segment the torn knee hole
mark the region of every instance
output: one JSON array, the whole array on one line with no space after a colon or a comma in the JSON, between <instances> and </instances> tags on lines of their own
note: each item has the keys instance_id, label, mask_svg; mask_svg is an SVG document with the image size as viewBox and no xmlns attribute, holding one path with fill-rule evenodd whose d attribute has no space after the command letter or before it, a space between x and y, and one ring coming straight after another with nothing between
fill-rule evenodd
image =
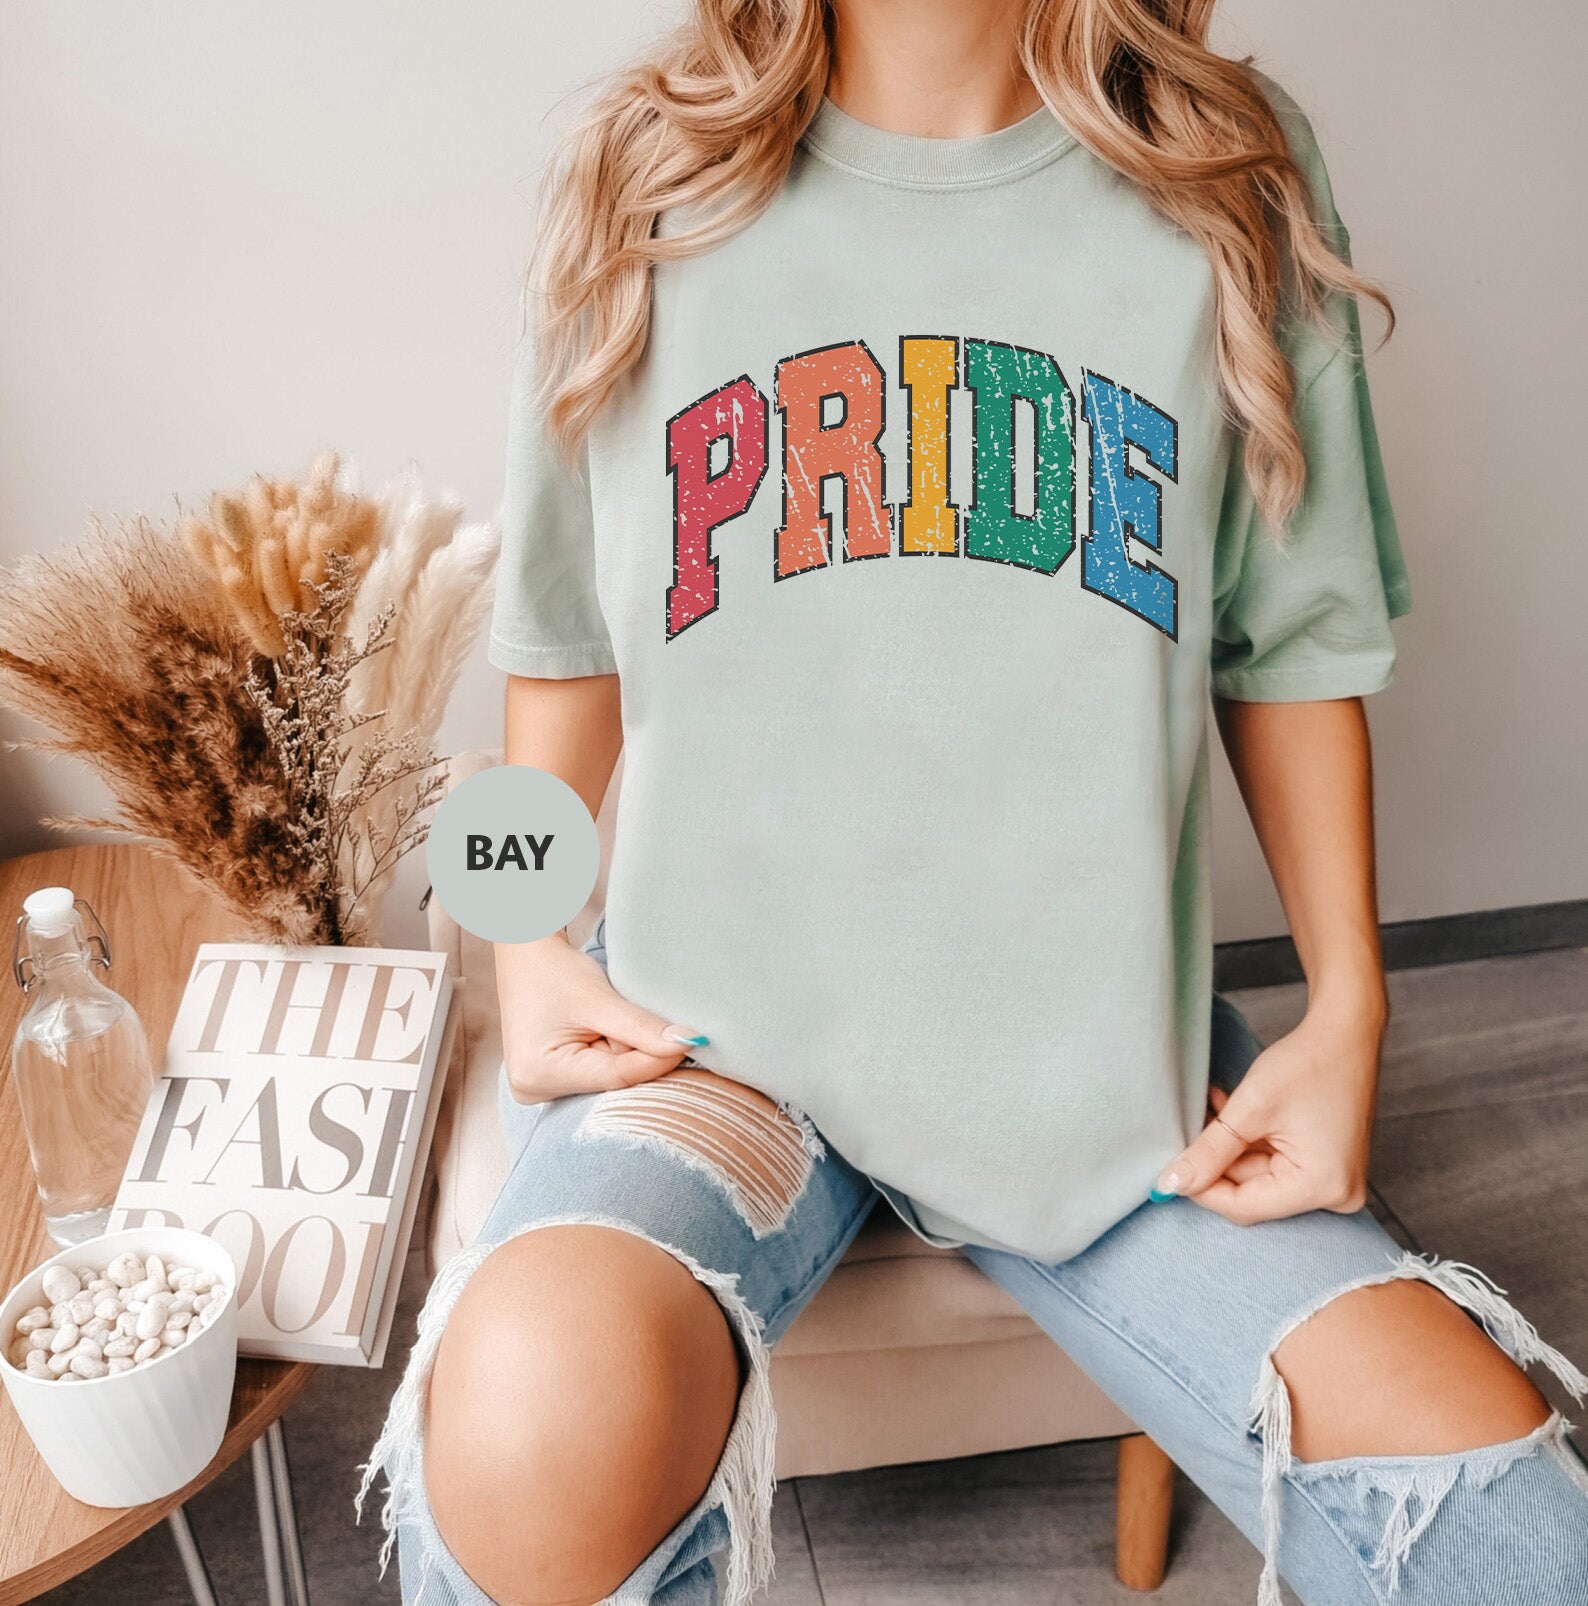
<instances>
[{"instance_id":1,"label":"torn knee hole","mask_svg":"<svg viewBox=\"0 0 1588 1606\"><path fill-rule=\"evenodd\" d=\"M808 1180L819 1147L807 1126L758 1091L706 1071L684 1068L647 1083L602 1094L592 1103L579 1128L581 1138L608 1136L663 1148L721 1187L756 1238L782 1228Z\"/></svg>"},{"instance_id":2,"label":"torn knee hole","mask_svg":"<svg viewBox=\"0 0 1588 1606\"><path fill-rule=\"evenodd\" d=\"M1273 1363L1291 1396L1293 1454L1304 1463L1364 1456L1443 1455L1506 1442L1526 1435L1546 1420L1550 1410L1543 1395L1517 1364L1468 1313L1435 1286L1417 1279L1404 1278L1350 1289L1333 1298L1287 1334L1273 1351Z\"/></svg>"},{"instance_id":3,"label":"torn knee hole","mask_svg":"<svg viewBox=\"0 0 1588 1606\"><path fill-rule=\"evenodd\" d=\"M1280 1606L1278 1568L1286 1485L1347 1477L1361 1502L1382 1496L1384 1518L1371 1563L1393 1595L1412 1547L1433 1521L1445 1498L1464 1477L1484 1487L1521 1460L1553 1445L1561 1455L1566 1427L1520 1370L1532 1362L1544 1364L1579 1404L1588 1392L1588 1377L1540 1336L1493 1281L1471 1266L1406 1252L1392 1260L1387 1270L1337 1290L1282 1328L1262 1362L1252 1401L1252 1430L1261 1443L1264 1560L1259 1606ZM1442 1389L1445 1413L1409 1409L1406 1388L1419 1402ZM1488 1424L1480 1428L1472 1417L1472 1396L1487 1395ZM1430 1442L1441 1437L1461 1441L1441 1451ZM1326 1437L1343 1428L1351 1442ZM1474 1373L1492 1386L1474 1385Z\"/></svg>"}]
</instances>

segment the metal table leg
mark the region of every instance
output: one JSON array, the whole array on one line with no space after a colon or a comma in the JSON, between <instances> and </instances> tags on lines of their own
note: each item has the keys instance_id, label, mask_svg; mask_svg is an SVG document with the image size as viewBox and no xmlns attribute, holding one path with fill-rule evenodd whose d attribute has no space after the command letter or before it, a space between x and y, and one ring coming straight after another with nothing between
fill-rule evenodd
<instances>
[{"instance_id":1,"label":"metal table leg","mask_svg":"<svg viewBox=\"0 0 1588 1606\"><path fill-rule=\"evenodd\" d=\"M267 1431L266 1438L283 1552L284 1566L291 1606L310 1606L310 1601L283 1427L279 1418Z\"/></svg>"},{"instance_id":2,"label":"metal table leg","mask_svg":"<svg viewBox=\"0 0 1588 1606\"><path fill-rule=\"evenodd\" d=\"M179 1507L168 1514L167 1524L183 1567L195 1606L218 1606L206 1564L183 1508Z\"/></svg>"},{"instance_id":3,"label":"metal table leg","mask_svg":"<svg viewBox=\"0 0 1588 1606\"><path fill-rule=\"evenodd\" d=\"M264 1572L266 1606L287 1606L284 1584L284 1563L273 1476L265 1438L259 1438L251 1447L252 1472L256 1498Z\"/></svg>"}]
</instances>

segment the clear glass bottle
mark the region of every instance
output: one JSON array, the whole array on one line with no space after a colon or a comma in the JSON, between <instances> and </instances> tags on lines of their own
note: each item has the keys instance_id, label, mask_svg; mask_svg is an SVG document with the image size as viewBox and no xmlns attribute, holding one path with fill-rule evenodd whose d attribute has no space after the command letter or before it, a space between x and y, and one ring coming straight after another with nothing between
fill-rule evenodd
<instances>
[{"instance_id":1,"label":"clear glass bottle","mask_svg":"<svg viewBox=\"0 0 1588 1606\"><path fill-rule=\"evenodd\" d=\"M153 1083L153 1071L144 1027L132 1006L94 974L111 968L108 938L93 911L67 888L51 887L29 895L17 925L12 969L29 1000L13 1043L13 1072L47 1228L54 1241L67 1246L103 1232Z\"/></svg>"}]
</instances>

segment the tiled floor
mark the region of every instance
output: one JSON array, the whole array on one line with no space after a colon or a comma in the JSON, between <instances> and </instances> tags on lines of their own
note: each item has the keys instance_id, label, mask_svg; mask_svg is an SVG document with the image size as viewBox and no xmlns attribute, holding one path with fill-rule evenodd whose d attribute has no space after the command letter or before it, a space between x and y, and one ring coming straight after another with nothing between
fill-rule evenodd
<instances>
[{"instance_id":1,"label":"tiled floor","mask_svg":"<svg viewBox=\"0 0 1588 1606\"><path fill-rule=\"evenodd\" d=\"M1472 1261L1498 1279L1550 1339L1583 1361L1588 1346L1588 951L1568 951L1396 974L1391 980L1396 1009L1385 1066L1374 1178L1382 1203L1421 1246ZM1131 1600L1112 1577L1112 1445L1078 1445L801 1481L780 1488L776 1508L778 1573L768 1606L1091 1606ZM395 1580L375 1580L376 1530L352 1526L353 1469L375 1434L393 1378L385 1373L325 1372L287 1420L315 1606L396 1601ZM1257 1563L1249 1547L1193 1489L1181 1487L1169 1578L1152 1600L1175 1606L1227 1606L1252 1598ZM189 1507L224 1606L263 1600L247 1462L218 1481ZM181 1602L187 1597L166 1534L159 1529L45 1600L56 1606ZM1299 992L1288 988L1241 994L1237 1000L1265 1039L1283 1031L1300 1009ZM410 1286L403 1322L410 1326L419 1289Z\"/></svg>"}]
</instances>

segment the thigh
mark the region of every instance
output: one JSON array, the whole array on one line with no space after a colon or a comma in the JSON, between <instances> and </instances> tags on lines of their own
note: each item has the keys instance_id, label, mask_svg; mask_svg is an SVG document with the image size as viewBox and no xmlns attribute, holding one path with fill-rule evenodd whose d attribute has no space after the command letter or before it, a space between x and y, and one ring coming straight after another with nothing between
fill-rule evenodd
<instances>
[{"instance_id":1,"label":"thigh","mask_svg":"<svg viewBox=\"0 0 1588 1606\"><path fill-rule=\"evenodd\" d=\"M653 1084L526 1107L515 1100L503 1069L498 1105L513 1167L480 1233L477 1250L549 1221L597 1222L629 1231L665 1248L721 1290L760 1326L762 1340L775 1343L841 1258L879 1197L871 1181L828 1148L803 1115L778 1110L758 1093L736 1101L720 1078L689 1069ZM606 921L602 917L583 950L605 966Z\"/></svg>"},{"instance_id":2,"label":"thigh","mask_svg":"<svg viewBox=\"0 0 1588 1606\"><path fill-rule=\"evenodd\" d=\"M826 1147L807 1121L709 1073L687 1070L635 1088L562 1099L529 1112L508 1110L510 1146L518 1139L513 1166L480 1233L480 1247L491 1247L534 1227L556 1222L610 1226L641 1236L731 1290L760 1324L766 1342L775 1342L846 1251L878 1197L871 1181Z\"/></svg>"},{"instance_id":3,"label":"thigh","mask_svg":"<svg viewBox=\"0 0 1588 1606\"><path fill-rule=\"evenodd\" d=\"M1244 1462L1255 1399L1267 1357L1290 1328L1344 1289L1393 1272L1403 1253L1366 1211L1348 1217L1322 1212L1239 1228L1186 1199L1140 1208L1079 1256L1055 1266L973 1247L965 1251L989 1276L1012 1291L1031 1315L1129 1411L1149 1407L1155 1416L1183 1418L1186 1431L1200 1437L1216 1427Z\"/></svg>"}]
</instances>

